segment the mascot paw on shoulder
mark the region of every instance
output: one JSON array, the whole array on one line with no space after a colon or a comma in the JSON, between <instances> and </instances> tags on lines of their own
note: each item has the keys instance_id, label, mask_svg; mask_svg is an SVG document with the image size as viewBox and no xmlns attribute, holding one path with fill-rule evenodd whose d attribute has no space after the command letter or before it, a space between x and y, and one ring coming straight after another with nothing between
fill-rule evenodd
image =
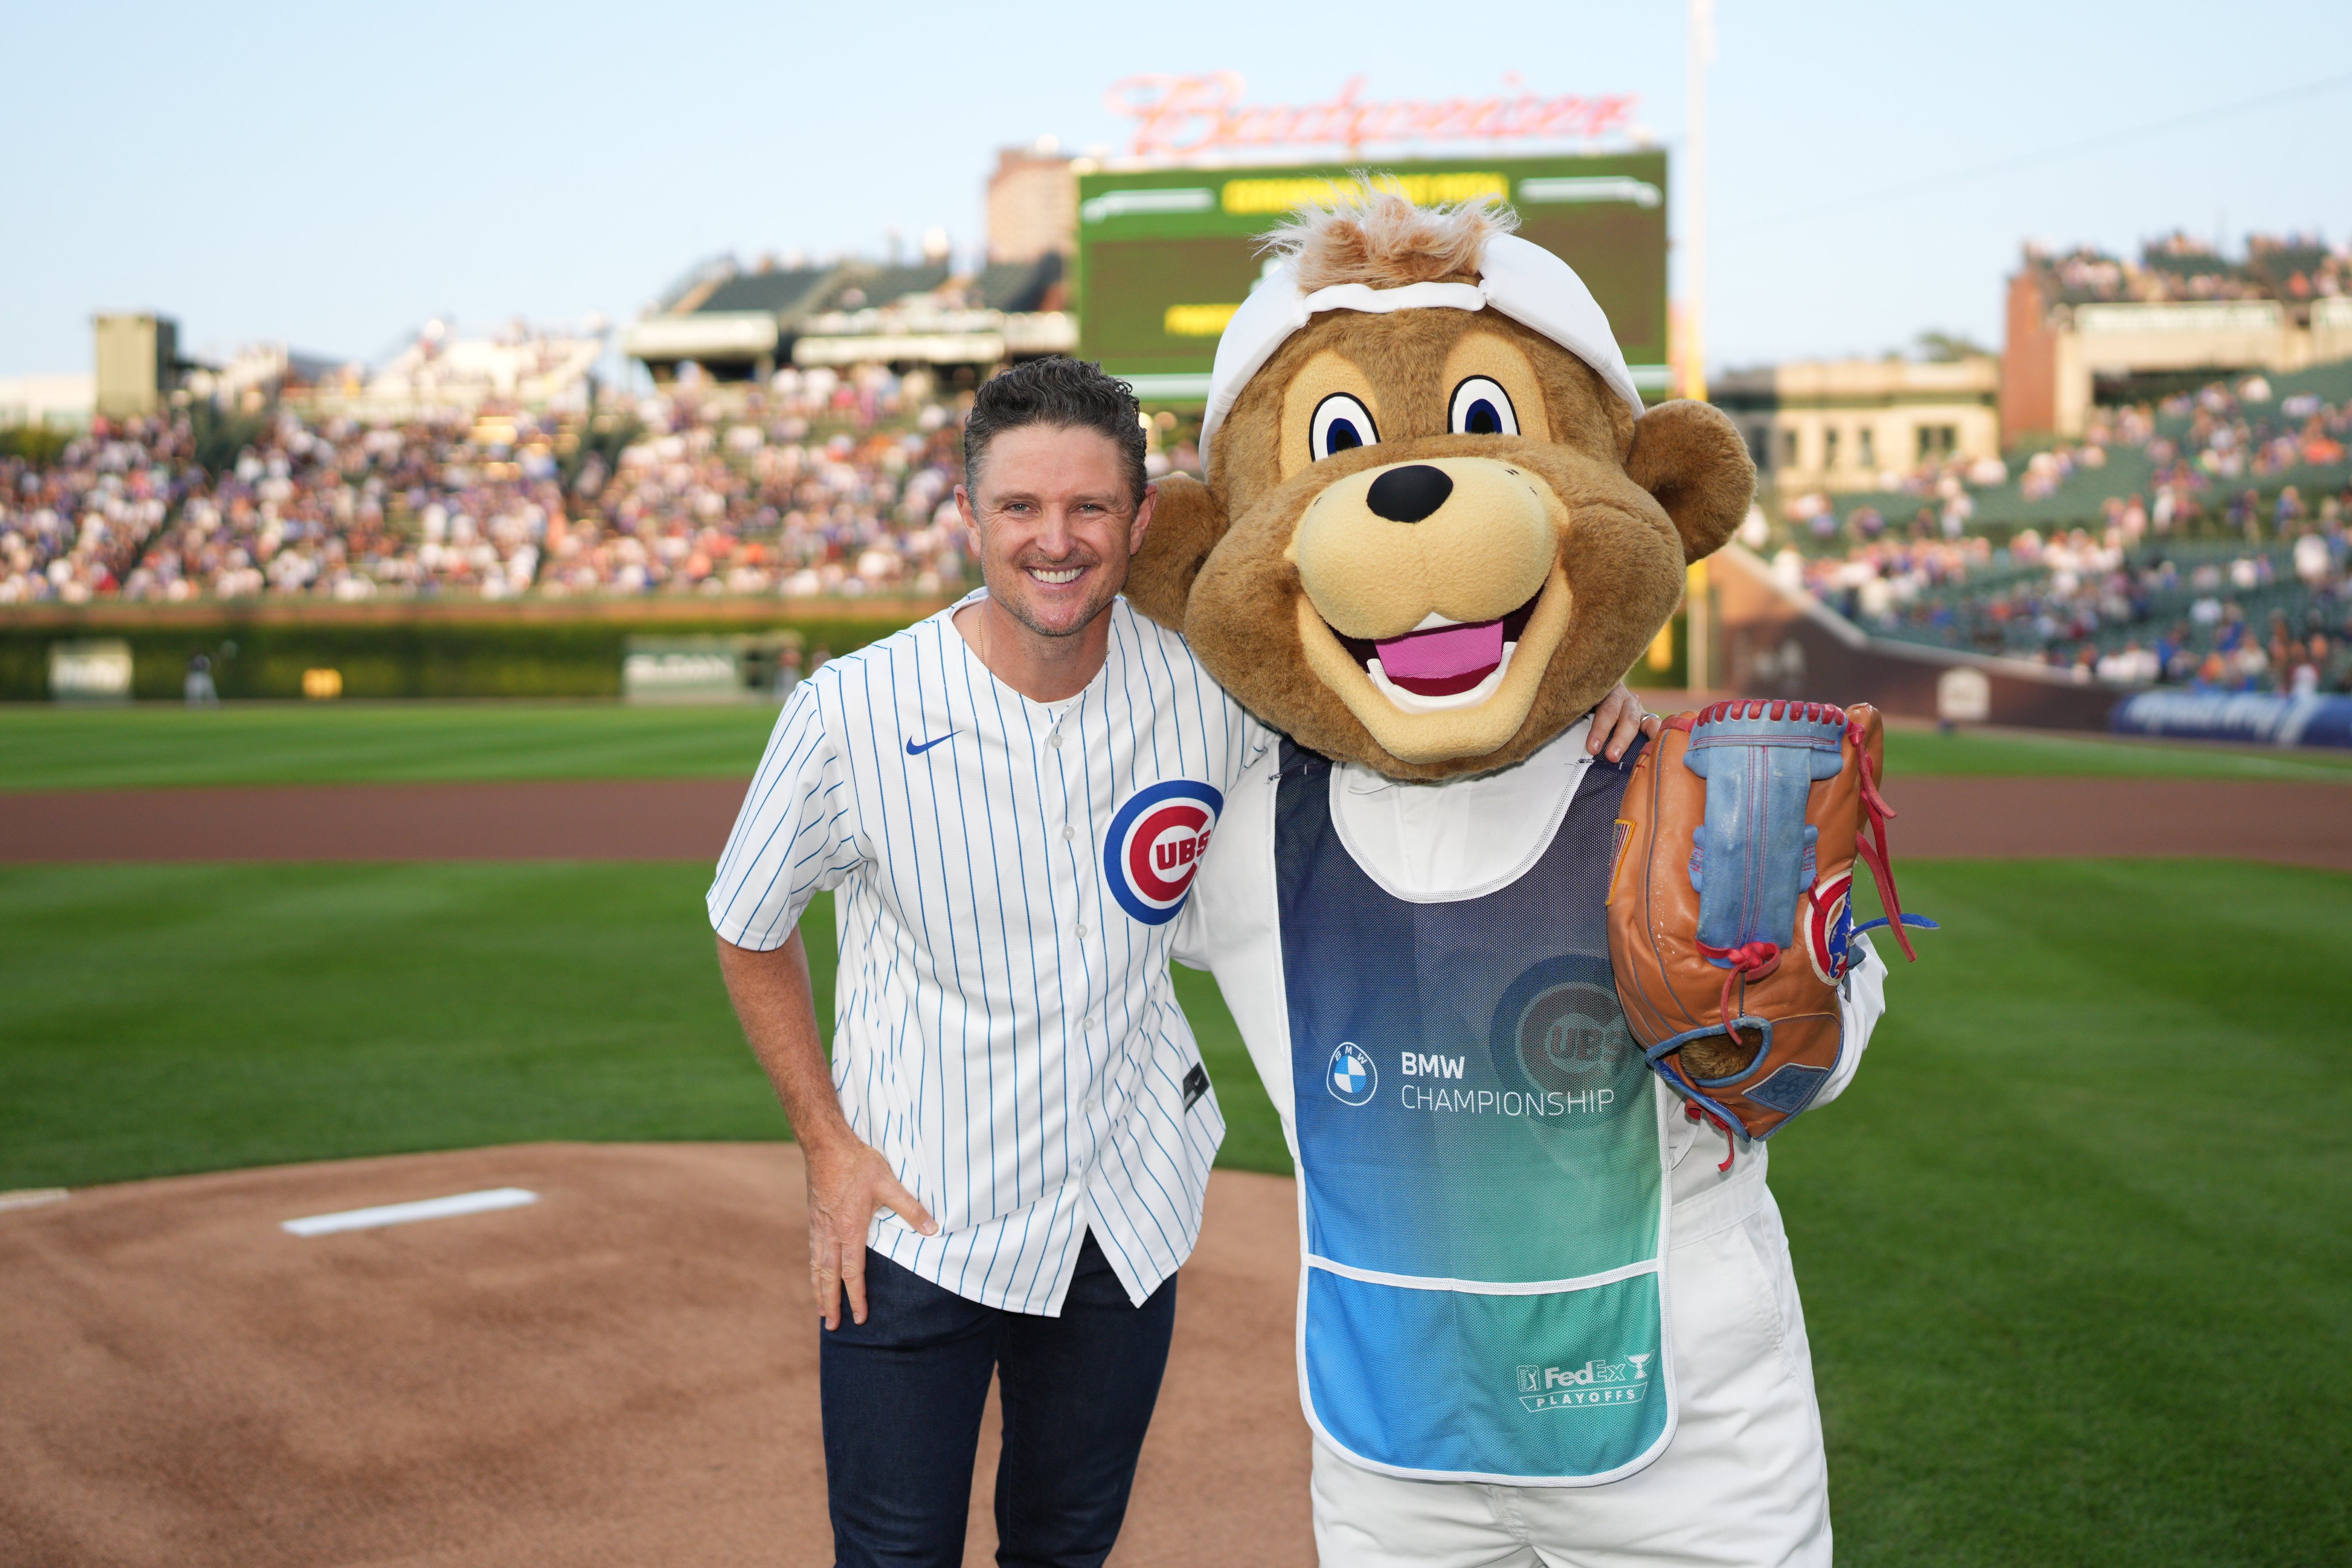
<instances>
[{"instance_id":1,"label":"mascot paw on shoulder","mask_svg":"<svg viewBox=\"0 0 2352 1568\"><path fill-rule=\"evenodd\" d=\"M1309 213L1277 235L1280 260L1236 314L1219 346L1202 444L1206 482L1163 480L1154 522L1128 581L1131 603L1186 636L1201 661L1240 702L1307 748L1402 780L1439 780L1520 762L1588 713L1641 655L1679 602L1685 565L1717 549L1747 514L1755 471L1734 424L1708 404L1676 401L1644 409L1603 314L1569 266L1510 232L1508 214L1483 207L1428 210L1366 184L1340 209Z\"/></svg>"}]
</instances>

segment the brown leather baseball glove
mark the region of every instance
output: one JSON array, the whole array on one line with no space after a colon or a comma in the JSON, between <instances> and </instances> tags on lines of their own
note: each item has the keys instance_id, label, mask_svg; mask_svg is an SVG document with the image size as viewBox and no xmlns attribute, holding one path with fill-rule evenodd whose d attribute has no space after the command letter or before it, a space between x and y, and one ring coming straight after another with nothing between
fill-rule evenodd
<instances>
[{"instance_id":1,"label":"brown leather baseball glove","mask_svg":"<svg viewBox=\"0 0 2352 1568\"><path fill-rule=\"evenodd\" d=\"M1624 795L1608 906L1612 966L1623 1011L1652 1067L1685 1097L1692 1113L1762 1140L1808 1106L1835 1069L1844 1044L1839 988L1850 961L1851 888L1857 853L1873 870L1886 913L1888 925L1907 957L1915 957L1906 929L1935 923L1903 914L1887 856L1885 822L1894 815L1878 792L1883 731L1874 707L1748 700L1674 716L1638 761Z\"/></svg>"}]
</instances>

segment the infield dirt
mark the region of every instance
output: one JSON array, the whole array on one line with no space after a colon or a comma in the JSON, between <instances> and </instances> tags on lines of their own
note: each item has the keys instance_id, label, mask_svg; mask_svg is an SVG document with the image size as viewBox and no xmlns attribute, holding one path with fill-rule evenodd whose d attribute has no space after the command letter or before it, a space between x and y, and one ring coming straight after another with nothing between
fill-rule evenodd
<instances>
[{"instance_id":1,"label":"infield dirt","mask_svg":"<svg viewBox=\"0 0 2352 1568\"><path fill-rule=\"evenodd\" d=\"M17 1568L377 1565L809 1564L830 1563L798 1150L789 1145L541 1145L254 1170L93 1188L0 1218L0 1561ZM1288 1180L1220 1170L1212 1178L1202 1245L1181 1276L1176 1338L1118 1559L1134 1564L1295 1564L1313 1560L1306 1488L1310 1444L1293 1386L1291 1337L1297 1261L1294 1187ZM529 1207L306 1239L284 1232L284 1219L509 1185L539 1194ZM992 1563L993 1400L984 1427L967 1563Z\"/></svg>"},{"instance_id":2,"label":"infield dirt","mask_svg":"<svg viewBox=\"0 0 2352 1568\"><path fill-rule=\"evenodd\" d=\"M249 861L619 860L716 860L746 788L739 779L668 780L269 786L16 793L0 796L0 862ZM1894 780L1887 792L1901 816L1891 836L1897 857L2222 856L2352 871L2352 790L2340 784L2158 778L1926 777Z\"/></svg>"}]
</instances>

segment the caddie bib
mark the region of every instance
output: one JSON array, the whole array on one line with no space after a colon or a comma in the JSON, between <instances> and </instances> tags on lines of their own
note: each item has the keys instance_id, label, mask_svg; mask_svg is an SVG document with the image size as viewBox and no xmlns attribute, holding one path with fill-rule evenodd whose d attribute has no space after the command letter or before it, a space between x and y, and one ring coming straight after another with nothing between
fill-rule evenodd
<instances>
[{"instance_id":1,"label":"caddie bib","mask_svg":"<svg viewBox=\"0 0 2352 1568\"><path fill-rule=\"evenodd\" d=\"M1604 898L1623 771L1588 765L1552 841L1516 881L1478 896L1416 903L1384 891L1348 852L1331 818L1331 764L1286 743L1276 796L1275 843L1282 967L1288 1017L1305 1252L1300 1317L1300 1374L1309 1418L1325 1438L1361 1465L1409 1477L1544 1485L1598 1484L1633 1473L1662 1452L1673 1431L1674 1404L1663 1294L1668 1205L1662 1100L1621 1011L1609 962Z\"/></svg>"}]
</instances>

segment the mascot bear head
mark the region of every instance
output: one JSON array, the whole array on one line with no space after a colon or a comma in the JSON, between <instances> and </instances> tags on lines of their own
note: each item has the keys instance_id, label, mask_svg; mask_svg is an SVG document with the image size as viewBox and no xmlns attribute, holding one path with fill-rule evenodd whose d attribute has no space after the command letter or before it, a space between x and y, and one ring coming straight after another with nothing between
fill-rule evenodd
<instances>
[{"instance_id":1,"label":"mascot bear head","mask_svg":"<svg viewBox=\"0 0 2352 1568\"><path fill-rule=\"evenodd\" d=\"M1479 205L1431 210L1364 183L1334 209L1307 212L1273 235L1277 259L1221 339L1201 443L1206 482L1166 480L1126 592L1141 612L1184 634L1205 666L1244 706L1308 748L1401 779L1436 780L1516 764L1575 723L1610 690L1674 613L1688 563L1717 550L1747 514L1755 472L1734 425L1707 404L1672 401L1645 411L1603 315L1569 266L1512 233L1509 214Z\"/></svg>"}]
</instances>

